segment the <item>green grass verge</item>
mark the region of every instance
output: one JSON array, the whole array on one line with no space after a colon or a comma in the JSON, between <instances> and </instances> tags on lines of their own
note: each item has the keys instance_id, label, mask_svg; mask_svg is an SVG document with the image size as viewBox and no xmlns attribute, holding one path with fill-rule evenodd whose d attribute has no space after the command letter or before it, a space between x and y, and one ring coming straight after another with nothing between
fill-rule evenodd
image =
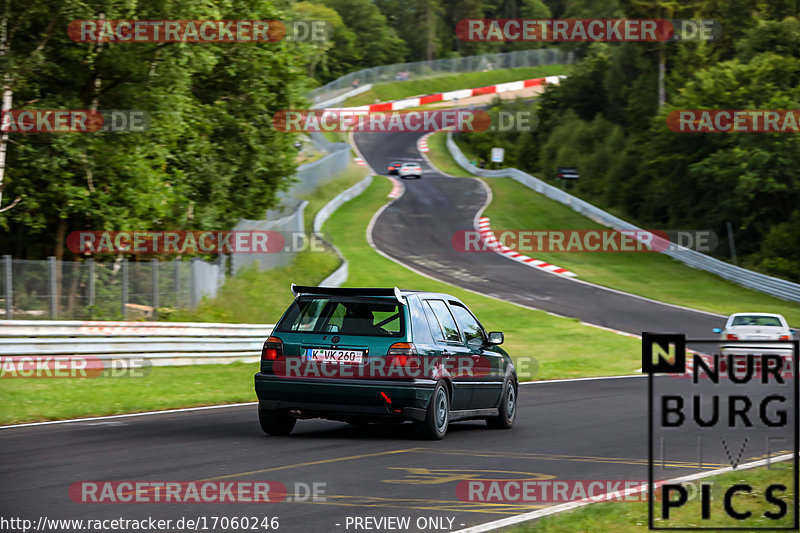
<instances>
[{"instance_id":1,"label":"green grass verge","mask_svg":"<svg viewBox=\"0 0 800 533\"><path fill-rule=\"evenodd\" d=\"M77 379L3 379L0 384L3 400L0 404L0 424L62 419L167 409L171 408L254 401L253 376L259 364L232 363L225 365L202 365L183 367L153 367L149 375L143 378L125 377L112 377Z\"/></svg>"},{"instance_id":2,"label":"green grass verge","mask_svg":"<svg viewBox=\"0 0 800 533\"><path fill-rule=\"evenodd\" d=\"M433 165L441 171L452 176L463 177L467 177L472 176L459 165L454 160L447 149L446 142L447 132L438 132L431 135L428 139L428 145L430 150L427 155Z\"/></svg>"},{"instance_id":3,"label":"green grass verge","mask_svg":"<svg viewBox=\"0 0 800 533\"><path fill-rule=\"evenodd\" d=\"M772 464L770 470L765 467L720 475L693 482L696 488L702 483L712 483L711 517L707 520L701 520L701 502L699 495L680 508L671 510L669 521L660 520L660 501L655 502L656 527L687 527L708 529L724 527L749 528L765 528L786 527L792 525L792 508L795 497L790 462ZM648 529L648 502L607 502L595 503L575 510L548 516L508 530L512 533L540 532L545 533L571 533L577 531L628 533L639 533ZM749 484L754 489L751 494L737 493L733 500L737 511L751 511L753 516L743 521L736 520L725 515L722 505L725 489L737 483ZM762 516L765 511L776 512L778 508L764 499L764 490L771 484L783 484L788 491L774 493L787 504L787 516L774 520Z\"/></svg>"},{"instance_id":4,"label":"green grass verge","mask_svg":"<svg viewBox=\"0 0 800 533\"><path fill-rule=\"evenodd\" d=\"M691 268L660 253L551 253L527 252L526 254L571 270L579 275L579 279L669 303L726 315L736 312L751 311L782 313L792 325L800 325L800 305L769 296L740 286L707 272ZM494 199L484 215L490 217L492 228L497 235L497 230L584 230L605 228L557 202L549 199L508 178L490 178L485 180L492 189Z\"/></svg>"},{"instance_id":5,"label":"green grass verge","mask_svg":"<svg viewBox=\"0 0 800 533\"><path fill-rule=\"evenodd\" d=\"M340 265L340 260L332 251L318 252L309 249L299 254L289 266L263 271L253 268L244 269L236 276L228 279L215 299L205 298L195 310L176 310L169 315L169 320L176 321L253 323L274 323L286 309L293 299L289 289L291 283L316 285ZM309 201L304 213L304 222L307 233L311 231L315 214L335 196L364 178L367 173L365 168L356 165L351 161L346 170L327 184L302 198Z\"/></svg>"},{"instance_id":6,"label":"green grass verge","mask_svg":"<svg viewBox=\"0 0 800 533\"><path fill-rule=\"evenodd\" d=\"M538 375L520 375L520 379L543 379L630 374L641 366L641 347L636 339L581 324L578 320L558 317L480 295L418 275L382 256L365 244L365 231L370 220L377 209L387 201L386 196L392 187L387 179L376 178L372 185L360 196L349 202L332 216L325 227L326 233L333 236L333 241L349 261L349 278L346 286L398 286L403 288L445 292L459 297L469 306L488 329L504 331L506 340L503 347L514 357L535 357L539 364Z\"/></svg>"},{"instance_id":7,"label":"green grass verge","mask_svg":"<svg viewBox=\"0 0 800 533\"><path fill-rule=\"evenodd\" d=\"M456 74L401 82L391 82L376 84L369 90L346 100L340 106L345 107L373 104L377 100L381 102L406 98L414 96L485 86L539 77L568 74L569 65L544 65L546 66L528 67Z\"/></svg>"}]
</instances>

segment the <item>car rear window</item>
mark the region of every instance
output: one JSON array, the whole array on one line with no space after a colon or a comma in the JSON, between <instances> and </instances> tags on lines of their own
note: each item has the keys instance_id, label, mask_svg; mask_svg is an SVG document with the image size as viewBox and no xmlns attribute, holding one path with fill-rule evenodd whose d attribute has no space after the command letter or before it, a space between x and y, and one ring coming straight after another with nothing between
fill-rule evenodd
<instances>
[{"instance_id":1,"label":"car rear window","mask_svg":"<svg viewBox=\"0 0 800 533\"><path fill-rule=\"evenodd\" d=\"M733 321L732 326L772 326L781 327L782 325L778 317L753 315L736 316Z\"/></svg>"},{"instance_id":2,"label":"car rear window","mask_svg":"<svg viewBox=\"0 0 800 533\"><path fill-rule=\"evenodd\" d=\"M291 332L305 332L329 334L394 337L404 336L405 331L405 321L402 307L398 302L386 299L325 296L302 296L294 302L276 327L276 331Z\"/></svg>"}]
</instances>

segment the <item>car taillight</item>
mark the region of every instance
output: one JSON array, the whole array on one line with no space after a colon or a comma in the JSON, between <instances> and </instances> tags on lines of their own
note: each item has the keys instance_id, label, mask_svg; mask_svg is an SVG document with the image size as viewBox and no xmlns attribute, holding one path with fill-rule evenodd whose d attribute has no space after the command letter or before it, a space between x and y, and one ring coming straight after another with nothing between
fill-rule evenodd
<instances>
[{"instance_id":1,"label":"car taillight","mask_svg":"<svg viewBox=\"0 0 800 533\"><path fill-rule=\"evenodd\" d=\"M726 336L726 340L739 340L737 335L733 334L727 334Z\"/></svg>"},{"instance_id":2,"label":"car taillight","mask_svg":"<svg viewBox=\"0 0 800 533\"><path fill-rule=\"evenodd\" d=\"M416 348L413 343L403 342L399 342L391 345L387 352L386 361L388 365L395 365L404 367L410 364L413 365L419 365L419 360Z\"/></svg>"},{"instance_id":3,"label":"car taillight","mask_svg":"<svg viewBox=\"0 0 800 533\"><path fill-rule=\"evenodd\" d=\"M785 341L783 340L787 341L791 340L791 336L787 335L781 335L778 340Z\"/></svg>"},{"instance_id":4,"label":"car taillight","mask_svg":"<svg viewBox=\"0 0 800 533\"><path fill-rule=\"evenodd\" d=\"M284 359L283 347L281 339L277 337L271 336L265 342L262 348L261 359L263 361L276 361Z\"/></svg>"}]
</instances>

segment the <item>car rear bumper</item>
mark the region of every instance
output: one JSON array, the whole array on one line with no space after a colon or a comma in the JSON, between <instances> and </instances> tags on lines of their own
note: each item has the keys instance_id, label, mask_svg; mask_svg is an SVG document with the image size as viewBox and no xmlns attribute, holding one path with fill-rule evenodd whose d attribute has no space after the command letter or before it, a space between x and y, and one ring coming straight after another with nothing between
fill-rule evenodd
<instances>
[{"instance_id":1,"label":"car rear bumper","mask_svg":"<svg viewBox=\"0 0 800 533\"><path fill-rule=\"evenodd\" d=\"M399 380L351 379L327 379L321 378L309 379L287 378L258 372L255 376L255 388L261 409L295 410L298 416L307 417L338 418L352 416L403 418L407 419L419 418L419 413L427 407L436 383L434 380L420 379Z\"/></svg>"},{"instance_id":2,"label":"car rear bumper","mask_svg":"<svg viewBox=\"0 0 800 533\"><path fill-rule=\"evenodd\" d=\"M775 344L765 344L761 345L755 344L747 344L725 345L720 345L720 354L725 356L730 355L734 356L761 355L777 355L783 357L791 357L793 353L793 348L791 344L773 343Z\"/></svg>"}]
</instances>

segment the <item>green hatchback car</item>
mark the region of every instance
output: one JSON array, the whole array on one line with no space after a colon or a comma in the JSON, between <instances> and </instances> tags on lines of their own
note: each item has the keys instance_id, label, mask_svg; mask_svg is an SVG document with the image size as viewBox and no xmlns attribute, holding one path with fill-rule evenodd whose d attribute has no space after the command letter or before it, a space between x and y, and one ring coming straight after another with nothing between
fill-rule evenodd
<instances>
[{"instance_id":1,"label":"green hatchback car","mask_svg":"<svg viewBox=\"0 0 800 533\"><path fill-rule=\"evenodd\" d=\"M269 435L288 435L298 419L323 418L358 424L373 422L412 422L417 434L423 438L440 439L445 436L450 421L484 419L491 428L511 428L516 418L518 382L512 359L500 346L504 339L501 332L486 332L474 315L459 299L446 294L385 288L338 288L297 286L292 284L295 299L263 346L259 371L255 376L255 389L259 402L259 418L262 429Z\"/></svg>"}]
</instances>

